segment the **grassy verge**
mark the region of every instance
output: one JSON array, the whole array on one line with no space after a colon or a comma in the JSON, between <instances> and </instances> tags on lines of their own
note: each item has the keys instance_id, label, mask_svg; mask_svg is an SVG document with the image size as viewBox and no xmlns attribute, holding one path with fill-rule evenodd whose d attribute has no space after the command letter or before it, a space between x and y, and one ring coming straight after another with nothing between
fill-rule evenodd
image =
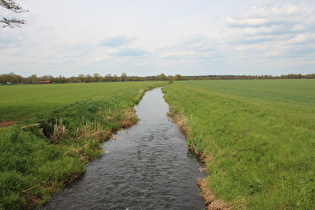
<instances>
[{"instance_id":1,"label":"grassy verge","mask_svg":"<svg viewBox=\"0 0 315 210\"><path fill-rule=\"evenodd\" d=\"M312 209L315 205L315 185L314 181L315 155L314 149L315 143L315 80L295 80L267 81L202 81L180 82L163 88L166 100L170 104L173 114L178 117L187 133L189 146L197 153L202 155L207 165L207 173L206 184L218 199L222 199L231 207L253 209Z\"/></svg>"},{"instance_id":2,"label":"grassy verge","mask_svg":"<svg viewBox=\"0 0 315 210\"><path fill-rule=\"evenodd\" d=\"M22 103L19 98L13 99L8 95L9 101L2 102L2 107L15 112L13 113L2 112L1 119L16 121L14 125L0 128L0 209L32 209L49 201L51 196L82 175L87 162L98 157L103 153L99 144L109 138L112 133L122 128L127 127L137 122L137 118L132 108L142 98L145 89L163 85L159 83L142 83L123 83L101 86L94 84L85 84L85 88L76 88L81 86L62 85L36 86L12 87L8 93L0 92L4 95L14 92L13 96L21 95L21 99L26 96L20 92L28 88L32 89L29 100ZM49 94L59 92L64 100L54 102L58 98ZM98 91L87 95L91 89ZM40 95L35 95L32 91L37 91ZM52 107L49 102L58 104ZM21 102L14 104L13 100ZM44 90L47 94L41 94ZM47 104L45 110L43 104ZM63 92L66 87L70 88ZM21 107L28 107L22 110Z\"/></svg>"}]
</instances>

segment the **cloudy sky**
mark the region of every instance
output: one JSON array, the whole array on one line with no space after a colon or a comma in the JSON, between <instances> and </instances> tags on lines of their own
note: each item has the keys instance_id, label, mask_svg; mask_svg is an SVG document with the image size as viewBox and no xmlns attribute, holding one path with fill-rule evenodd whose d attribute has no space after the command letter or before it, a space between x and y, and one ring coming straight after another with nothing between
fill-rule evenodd
<instances>
[{"instance_id":1,"label":"cloudy sky","mask_svg":"<svg viewBox=\"0 0 315 210\"><path fill-rule=\"evenodd\" d=\"M0 28L0 74L13 72L26 77L36 73L37 76L50 75L76 76L80 74L91 74L98 73L104 76L110 73L119 75L123 72L130 76L138 76L157 75L163 73L167 75L216 75L220 74L255 75L269 74L278 75L293 73L309 74L315 72L315 0L223 0L219 1L209 0L56 0L16 0L20 5L29 10L29 13L19 14L0 8L0 17L14 17L27 20L27 24L17 29Z\"/></svg>"}]
</instances>

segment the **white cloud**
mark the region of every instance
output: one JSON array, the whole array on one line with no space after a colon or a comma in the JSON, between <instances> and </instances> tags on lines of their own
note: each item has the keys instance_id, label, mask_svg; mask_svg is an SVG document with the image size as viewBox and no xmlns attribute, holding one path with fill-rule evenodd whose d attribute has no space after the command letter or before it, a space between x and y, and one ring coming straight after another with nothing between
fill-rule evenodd
<instances>
[{"instance_id":1,"label":"white cloud","mask_svg":"<svg viewBox=\"0 0 315 210\"><path fill-rule=\"evenodd\" d=\"M161 54L161 57L167 59L184 59L188 57L191 58L195 55L195 53L190 51L174 51L172 52L165 52Z\"/></svg>"},{"instance_id":2,"label":"white cloud","mask_svg":"<svg viewBox=\"0 0 315 210\"><path fill-rule=\"evenodd\" d=\"M255 7L251 8L243 14L236 16L227 18L227 22L229 27L233 27L242 29L246 31L255 30L259 33L263 32L264 33L290 33L300 31L309 28L314 25L313 11L308 9L302 8L298 8L297 6L287 5L286 6L274 7L267 6Z\"/></svg>"},{"instance_id":3,"label":"white cloud","mask_svg":"<svg viewBox=\"0 0 315 210\"><path fill-rule=\"evenodd\" d=\"M313 45L314 47L315 43L315 33L306 33L304 34L299 34L294 37L288 41L288 43L297 44L301 44L308 43L308 46ZM315 53L315 50L314 51Z\"/></svg>"},{"instance_id":4,"label":"white cloud","mask_svg":"<svg viewBox=\"0 0 315 210\"><path fill-rule=\"evenodd\" d=\"M228 19L227 17L227 21L229 25L229 26L236 27L246 27L255 26L259 26L263 25L267 23L267 20L263 18L248 18L240 19L229 17Z\"/></svg>"},{"instance_id":5,"label":"white cloud","mask_svg":"<svg viewBox=\"0 0 315 210\"><path fill-rule=\"evenodd\" d=\"M236 28L241 30L243 32L232 39L231 42L235 49L244 53L248 52L253 55L258 55L264 58L275 58L279 57L284 58L286 57L291 58L293 57L301 59L309 59L309 57L314 55L315 47L310 41L314 39L315 32L314 28L315 24L313 15L314 10L306 8L290 5L282 5L277 7L269 6L252 7L243 14L234 16L227 19L228 26L232 29ZM300 48L296 50L296 44L300 44ZM245 56L250 56L249 54Z\"/></svg>"},{"instance_id":6,"label":"white cloud","mask_svg":"<svg viewBox=\"0 0 315 210\"><path fill-rule=\"evenodd\" d=\"M126 45L132 43L135 39L136 41L136 38L125 36L127 35L114 35L110 37L105 39L101 44L102 46L111 47L118 47L124 45Z\"/></svg>"},{"instance_id":7,"label":"white cloud","mask_svg":"<svg viewBox=\"0 0 315 210\"><path fill-rule=\"evenodd\" d=\"M184 0L163 0L159 1L147 0L128 1L124 0L110 0L106 1L96 0L92 2L83 0L53 1L32 0L20 3L31 12L23 14L12 14L17 18L27 19L27 24L20 29L14 30L0 29L0 73L14 72L27 76L34 73L41 75L45 74L71 76L79 73L92 74L97 72L103 75L110 73L119 75L122 71L130 75L156 75L162 72L168 75L177 73L185 75L204 74L263 74L272 72L272 74L289 73L308 73L314 64L315 35L315 8L314 1L306 0L284 0L274 1L270 0L234 1L223 0L217 1L200 0L196 1ZM5 11L5 15L12 16L11 12Z\"/></svg>"},{"instance_id":8,"label":"white cloud","mask_svg":"<svg viewBox=\"0 0 315 210\"><path fill-rule=\"evenodd\" d=\"M219 39L206 36L202 35L193 35L195 36L190 36L179 41L175 45L163 47L158 49L159 56L164 59L178 60L182 60L189 61L190 63L194 63L203 62L200 60L213 60L222 59L226 54L222 52L224 47L224 46Z\"/></svg>"},{"instance_id":9,"label":"white cloud","mask_svg":"<svg viewBox=\"0 0 315 210\"><path fill-rule=\"evenodd\" d=\"M151 54L147 51L139 48L123 48L125 49L120 49L115 52L109 54L113 56L130 57L134 57L145 56L149 54Z\"/></svg>"}]
</instances>

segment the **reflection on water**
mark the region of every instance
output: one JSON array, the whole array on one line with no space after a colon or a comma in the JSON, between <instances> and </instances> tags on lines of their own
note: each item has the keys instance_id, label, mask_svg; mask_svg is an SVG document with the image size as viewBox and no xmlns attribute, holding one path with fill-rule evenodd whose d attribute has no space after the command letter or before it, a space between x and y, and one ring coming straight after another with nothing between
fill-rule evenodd
<instances>
[{"instance_id":1,"label":"reflection on water","mask_svg":"<svg viewBox=\"0 0 315 210\"><path fill-rule=\"evenodd\" d=\"M140 120L137 125L125 130L120 131L113 139L101 145L108 153L104 154L101 158L88 164L86 170L86 174L79 180L59 194L54 197L51 202L45 209L150 209L204 209L204 201L200 196L200 192L197 186L197 179L205 176L198 170L201 167L188 151L185 137L176 125L171 122L167 115L169 107L165 102L160 88L147 92L141 101L135 108Z\"/></svg>"}]
</instances>

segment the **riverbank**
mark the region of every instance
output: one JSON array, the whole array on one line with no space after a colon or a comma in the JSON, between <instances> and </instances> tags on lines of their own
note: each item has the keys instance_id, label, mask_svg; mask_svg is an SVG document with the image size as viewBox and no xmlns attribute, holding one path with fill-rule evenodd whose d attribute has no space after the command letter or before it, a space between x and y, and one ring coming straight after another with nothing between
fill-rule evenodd
<instances>
[{"instance_id":1,"label":"riverbank","mask_svg":"<svg viewBox=\"0 0 315 210\"><path fill-rule=\"evenodd\" d=\"M207 182L206 178L202 178L204 179L199 179L197 182L198 186L202 193L201 194L204 200L207 209L212 210L227 210L231 209L225 202L221 200L216 198L216 197L207 184ZM191 132L191 128L188 125L188 118L182 114L177 113L171 108L170 107L168 115L172 120L175 124L177 124L183 133L186 137L187 138L189 138L189 133ZM193 153L194 153L199 161L207 167L208 167L207 164L212 160L207 160L209 159L203 152L196 149L197 148L191 145L188 145L188 149ZM202 171L206 173L207 173L207 170Z\"/></svg>"},{"instance_id":2,"label":"riverbank","mask_svg":"<svg viewBox=\"0 0 315 210\"><path fill-rule=\"evenodd\" d=\"M113 139L102 144L102 148L108 152L95 161L91 162L86 168L86 172L83 177L65 190L54 196L49 204L42 208L46 210L55 209L159 209L204 209L205 205L197 185L197 179L205 176L200 171L200 166L193 156L187 150L187 146L185 137L176 125L170 121L167 115L169 108L165 102L160 88L147 92L139 104L135 106L136 113L139 119L138 123L130 128L122 130L115 134Z\"/></svg>"},{"instance_id":3,"label":"riverbank","mask_svg":"<svg viewBox=\"0 0 315 210\"><path fill-rule=\"evenodd\" d=\"M166 101L170 104L173 114L180 116L180 124L185 125L189 147L202 156L207 166L206 186L212 191L216 198L225 201L228 206L232 208L261 209L291 209L295 208L310 209L314 206L314 150L315 138L314 125L315 113L314 106L315 100L314 95L315 91L314 81L282 80L280 81L199 81L179 82L163 88Z\"/></svg>"},{"instance_id":4,"label":"riverbank","mask_svg":"<svg viewBox=\"0 0 315 210\"><path fill-rule=\"evenodd\" d=\"M124 88L107 90L104 90L103 97L101 94L89 99L80 100L65 106L58 106L58 109L43 111L33 114L29 111L25 110L20 110L26 112L31 113L27 120L16 118L18 122L8 127L1 127L0 138L0 184L1 188L0 199L0 209L31 209L44 204L48 202L53 194L59 192L62 188L80 177L84 172L86 163L97 158L103 154L103 150L100 147L100 143L110 138L112 134L123 128L133 125L138 121L133 109L133 106L138 103L144 94L145 90L153 88L162 85L162 83L128 83L122 83ZM5 113L7 118L11 118L18 113ZM62 96L70 99L74 95ZM77 90L73 89L71 93L75 95ZM47 87L53 90L54 85ZM59 86L55 86L57 91ZM85 94L83 90L78 90ZM21 107L21 103L16 105ZM11 105L10 109L15 109ZM89 88L88 84L84 87Z\"/></svg>"}]
</instances>

